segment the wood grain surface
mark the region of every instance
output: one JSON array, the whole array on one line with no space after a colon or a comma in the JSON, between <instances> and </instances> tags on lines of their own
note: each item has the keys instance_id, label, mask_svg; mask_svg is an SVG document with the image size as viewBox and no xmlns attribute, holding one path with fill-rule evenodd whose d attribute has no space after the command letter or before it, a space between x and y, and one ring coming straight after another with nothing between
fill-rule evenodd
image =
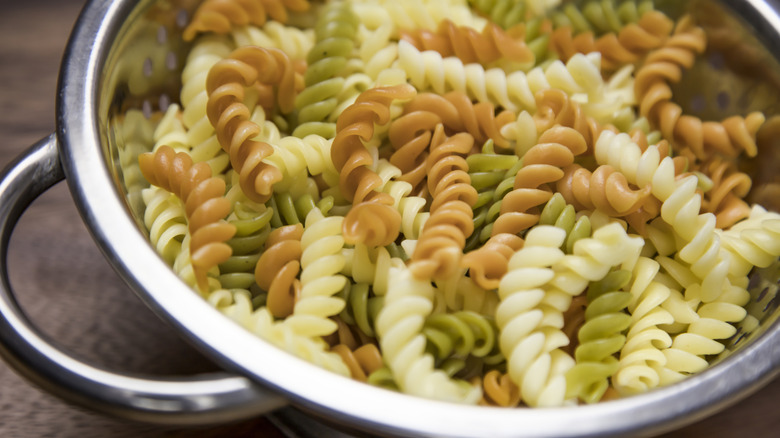
<instances>
[{"instance_id":1,"label":"wood grain surface","mask_svg":"<svg viewBox=\"0 0 780 438\"><path fill-rule=\"evenodd\" d=\"M43 331L77 356L93 363L118 370L163 375L196 373L216 369L213 364L179 338L173 329L162 322L143 305L113 271L93 242L79 216L65 184L61 184L44 194L24 215L12 239L9 256L12 283L24 308ZM28 0L24 2L3 1L0 17L0 166L4 166L25 148L54 130L54 105L59 64L67 38L84 0ZM29 437L278 437L282 434L263 418L223 426L200 428L173 428L134 423L107 417L72 406L32 386L0 361L0 438ZM708 419L668 434L663 437L705 437L777 436L780 425L780 379L733 407Z\"/></svg>"}]
</instances>

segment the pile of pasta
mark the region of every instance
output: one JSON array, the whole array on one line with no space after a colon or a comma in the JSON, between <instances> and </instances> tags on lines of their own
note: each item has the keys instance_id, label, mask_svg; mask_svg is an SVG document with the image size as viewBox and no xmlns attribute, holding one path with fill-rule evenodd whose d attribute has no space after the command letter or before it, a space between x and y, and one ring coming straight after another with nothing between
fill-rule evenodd
<instances>
[{"instance_id":1,"label":"pile of pasta","mask_svg":"<svg viewBox=\"0 0 780 438\"><path fill-rule=\"evenodd\" d=\"M711 121L687 114L675 100L674 85L706 52L709 34L688 15L672 19L645 0L572 2L507 0L370 0L310 2L305 0L204 0L183 33L192 46L183 70L180 100L159 114L151 143L137 163L149 184L142 193L150 241L175 272L217 309L266 341L328 370L384 388L432 399L497 406L554 406L598 402L669 385L705 369L737 332L758 324L747 312L751 271L775 268L780 254L780 215L745 200L753 182L738 164L757 156L757 132L767 121L760 111Z\"/></svg>"}]
</instances>

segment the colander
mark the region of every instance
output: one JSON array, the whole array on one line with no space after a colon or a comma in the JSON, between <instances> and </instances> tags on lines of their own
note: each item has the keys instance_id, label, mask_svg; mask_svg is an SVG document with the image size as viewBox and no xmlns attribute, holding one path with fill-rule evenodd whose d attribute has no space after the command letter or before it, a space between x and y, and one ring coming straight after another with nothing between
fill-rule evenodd
<instances>
[{"instance_id":1,"label":"colander","mask_svg":"<svg viewBox=\"0 0 780 438\"><path fill-rule=\"evenodd\" d=\"M743 326L727 344L727 349L710 368L679 383L635 396L588 406L535 409L505 409L465 406L416 398L366 385L331 373L292 356L259 339L220 314L182 282L149 245L140 212L140 177L131 164L144 149L136 147L145 127L144 119L131 125L128 110L138 110L147 116L178 100L179 78L188 47L180 36L198 2L193 0L92 0L85 6L73 30L61 67L57 99L57 131L31 147L5 169L0 184L0 354L18 372L45 389L72 402L123 418L164 424L193 425L225 422L271 413L280 424L297 425L297 430L319 436L343 434L470 437L655 435L701 419L743 399L780 373L780 330L777 293L779 269L762 270L751 279L753 298L747 309L758 323L755 327ZM224 368L226 372L176 379L125 375L87 364L51 344L26 318L16 302L8 280L6 253L13 228L24 210L38 195L65 178L83 219L107 259L136 293L157 313ZM655 5L674 17L688 11L721 37L675 87L676 98L686 111L709 120L761 109L769 118L760 133L760 158L740 164L755 180L750 199L778 211L778 119L780 100L780 68L773 54L780 54L780 8L771 1L659 1Z\"/></svg>"}]
</instances>

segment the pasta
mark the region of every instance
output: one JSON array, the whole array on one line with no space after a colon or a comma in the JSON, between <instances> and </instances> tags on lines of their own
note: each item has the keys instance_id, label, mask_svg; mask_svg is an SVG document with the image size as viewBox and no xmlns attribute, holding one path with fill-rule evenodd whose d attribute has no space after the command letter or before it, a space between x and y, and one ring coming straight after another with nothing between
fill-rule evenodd
<instances>
[{"instance_id":1,"label":"pasta","mask_svg":"<svg viewBox=\"0 0 780 438\"><path fill-rule=\"evenodd\" d=\"M427 161L428 187L432 197L430 208L431 215L426 222L411 258L410 269L417 278L443 278L453 275L459 268L460 258L467 237L473 232L472 209L477 197L476 191L470 184L470 179L466 171L467 165L463 156L472 149L474 140L468 133L461 133L449 138L445 137L443 125L439 124L436 129L431 140L430 151Z\"/></svg>"},{"instance_id":2,"label":"pasta","mask_svg":"<svg viewBox=\"0 0 780 438\"><path fill-rule=\"evenodd\" d=\"M470 356L481 358L491 353L497 346L495 324L489 319L479 313L468 311L460 311L455 313L443 314L432 314L425 321L423 332L428 340L428 346L433 345L434 355L437 360L441 361L452 356L463 358Z\"/></svg>"},{"instance_id":3,"label":"pasta","mask_svg":"<svg viewBox=\"0 0 780 438\"><path fill-rule=\"evenodd\" d=\"M501 300L496 313L496 322L500 331L500 347L507 360L508 373L514 383L519 387L522 400L530 406L549 406L562 404L565 396L565 373L573 364L574 360L558 348L569 343L567 339L559 329L562 324L557 323L561 318L551 306L544 304L545 294L544 288L556 277L552 267L565 257L560 249L566 233L555 227L541 226L533 229L528 233L524 247L509 260L509 272L501 278L498 290Z\"/></svg>"},{"instance_id":4,"label":"pasta","mask_svg":"<svg viewBox=\"0 0 780 438\"><path fill-rule=\"evenodd\" d=\"M535 60L534 53L525 45L524 34L512 35L504 31L497 25L489 22L480 33L471 28L465 26L459 27L447 19L440 23L436 33L423 29L417 31L416 35L409 32L402 32L400 39L409 42L421 51L434 50L444 57L455 55L466 64L478 62L484 66L500 60L518 64L533 64Z\"/></svg>"},{"instance_id":5,"label":"pasta","mask_svg":"<svg viewBox=\"0 0 780 438\"><path fill-rule=\"evenodd\" d=\"M704 122L692 116L683 115L679 105L670 101L672 94L669 82L675 82L679 80L682 68L688 68L693 64L695 56L703 52L706 45L706 36L703 30L692 23L689 17L685 17L678 22L672 36L662 46L648 55L644 63L637 71L635 86L641 115L646 117L679 149L690 148L696 157L701 158L705 157L705 150L713 149L728 156L735 156L743 151L749 156L756 156L755 134L764 121L763 113L752 113L746 117L734 116L719 122Z\"/></svg>"},{"instance_id":6,"label":"pasta","mask_svg":"<svg viewBox=\"0 0 780 438\"><path fill-rule=\"evenodd\" d=\"M435 369L433 357L425 352L425 338L422 332L425 317L432 311L433 288L428 281L417 280L407 268L390 268L390 282L384 305L377 318L377 332L386 363L390 369L399 388L409 393L425 397L452 401L475 402L479 396L479 391L466 383L450 379L444 372Z\"/></svg>"},{"instance_id":7,"label":"pasta","mask_svg":"<svg viewBox=\"0 0 780 438\"><path fill-rule=\"evenodd\" d=\"M702 206L703 211L715 214L717 228L726 229L750 215L750 206L743 200L752 187L752 180L747 174L738 170L735 165L719 157L716 157L698 166L698 171L713 184L703 195Z\"/></svg>"},{"instance_id":8,"label":"pasta","mask_svg":"<svg viewBox=\"0 0 780 438\"><path fill-rule=\"evenodd\" d=\"M602 78L599 70L600 56L582 55L575 55L565 64L560 61L554 61L545 67L539 66L526 73L522 71L507 73L499 68L485 68L478 64L467 64L455 57L444 58L436 51L419 51L412 44L401 40L398 44L398 53L397 68L402 69L411 84L421 90L430 90L438 94L444 94L450 91L457 91L467 94L470 98L479 102L489 102L511 111L527 110L531 111L536 109L534 94L539 91L551 88L577 94L587 102L588 106L597 107L601 104L615 107L610 113L617 113L620 107L630 105L631 100L619 97L622 92L610 90ZM617 81L615 85L624 85Z\"/></svg>"},{"instance_id":9,"label":"pasta","mask_svg":"<svg viewBox=\"0 0 780 438\"><path fill-rule=\"evenodd\" d=\"M310 49L306 59L307 67L304 77L306 87L295 99L297 122L293 135L316 134L331 138L335 132L335 124L323 121L333 114L339 115L335 110L340 103L338 97L344 87L346 80L341 76L354 52L358 21L347 2L335 2L326 6L319 16L315 30L317 43Z\"/></svg>"},{"instance_id":10,"label":"pasta","mask_svg":"<svg viewBox=\"0 0 780 438\"><path fill-rule=\"evenodd\" d=\"M585 53L598 52L604 54L601 67L604 72L613 72L624 66L637 63L648 52L661 46L672 31L673 22L661 12L655 11L644 12L635 22L623 25L614 22L617 18L616 11L604 10L605 14L597 22L600 27L606 26L612 31L595 39L593 31L584 31L574 36L572 26L560 26L551 33L551 44L556 52L560 54L562 59L567 60L576 53ZM580 17L576 17L571 23L588 23ZM604 5L611 2L599 2ZM596 1L588 4L595 5ZM629 1L625 5L633 3Z\"/></svg>"},{"instance_id":11,"label":"pasta","mask_svg":"<svg viewBox=\"0 0 780 438\"><path fill-rule=\"evenodd\" d=\"M653 2L649 0L622 0L617 5L614 1L590 0L579 6L568 4L561 9L552 13L552 20L559 26L571 26L578 32L591 31L598 34L602 34L610 32L617 32L631 24L641 20L645 13L653 11L654 7Z\"/></svg>"},{"instance_id":12,"label":"pasta","mask_svg":"<svg viewBox=\"0 0 780 438\"><path fill-rule=\"evenodd\" d=\"M479 11L490 18L494 22L505 28L510 28L518 24L524 23L528 16L540 16L549 10L560 4L560 0L548 0L536 1L520 0L516 1L510 0L470 0L470 3Z\"/></svg>"},{"instance_id":13,"label":"pasta","mask_svg":"<svg viewBox=\"0 0 780 438\"><path fill-rule=\"evenodd\" d=\"M294 326L297 333L314 338L329 335L336 330L335 323L328 318L336 315L343 310L345 303L337 294L346 284L347 279L340 272L345 264L344 257L341 253L345 241L341 235L343 218L336 216L325 218L319 209L312 209L307 216L300 242L301 252L300 296L295 302L292 315L284 321Z\"/></svg>"},{"instance_id":14,"label":"pasta","mask_svg":"<svg viewBox=\"0 0 780 438\"><path fill-rule=\"evenodd\" d=\"M523 157L523 167L519 169L515 177L513 190L504 196L501 202L501 211L492 228L493 235L504 233L516 234L536 224L539 219L538 215L527 211L547 202L553 194L549 191L540 186L550 183L554 183L564 177L563 168L572 165L575 156L583 153L588 149L584 138L574 129L562 126L558 126L545 131L539 138L539 143L530 149Z\"/></svg>"},{"instance_id":15,"label":"pasta","mask_svg":"<svg viewBox=\"0 0 780 438\"><path fill-rule=\"evenodd\" d=\"M751 180L756 157L771 152L775 120L758 111L707 120L685 114L672 89L713 45L732 47L716 16L665 16L650 0L526 1L482 0L330 0L310 4L302 0L204 0L184 32L191 45L182 73L178 100L148 116L131 109L122 116L121 174L152 246L179 277L226 317L281 349L335 373L385 389L443 401L505 407L568 406L625 397L679 381L701 371L757 330L759 319L778 284L756 283L755 272L776 280L780 253L780 215L772 211L771 187Z\"/></svg>"},{"instance_id":16,"label":"pasta","mask_svg":"<svg viewBox=\"0 0 780 438\"><path fill-rule=\"evenodd\" d=\"M142 191L143 200L146 207L144 213L144 223L149 231L149 238L157 251L167 263L172 264L176 257L181 252L182 242L187 232L186 218L181 201L172 193L159 187L149 187Z\"/></svg>"},{"instance_id":17,"label":"pasta","mask_svg":"<svg viewBox=\"0 0 780 438\"><path fill-rule=\"evenodd\" d=\"M517 406L520 402L520 396L519 389L509 377L508 374L503 374L499 371L495 370L491 370L484 374L481 385L483 390L483 398L479 404L490 406L511 407Z\"/></svg>"},{"instance_id":18,"label":"pasta","mask_svg":"<svg viewBox=\"0 0 780 438\"><path fill-rule=\"evenodd\" d=\"M576 212L573 205L567 204L563 196L559 193L555 193L546 204L539 217L539 224L544 225L552 225L562 229L566 232L567 236L562 249L568 254L572 253L574 245L577 241L591 235L591 225L590 220L586 214L576 218Z\"/></svg>"},{"instance_id":19,"label":"pasta","mask_svg":"<svg viewBox=\"0 0 780 438\"><path fill-rule=\"evenodd\" d=\"M373 158L362 142L371 140L374 130L374 124L386 124L389 118L389 106L393 99L410 99L414 93L413 87L399 85L394 87L386 87L369 90L361 95L342 115L337 124L337 131L331 150L331 157L336 168L340 173L340 187L349 201L353 201L354 205L344 222L345 230L344 235L349 243L362 242L377 246L387 245L396 238L400 227L400 214L392 208L393 200L388 194L376 190L381 184L381 179L369 168L373 163Z\"/></svg>"},{"instance_id":20,"label":"pasta","mask_svg":"<svg viewBox=\"0 0 780 438\"><path fill-rule=\"evenodd\" d=\"M219 265L220 271L219 281L222 286L229 289L239 288L248 289L255 283L254 271L265 243L271 231L270 222L274 211L263 205L257 205L245 200L245 202L236 203L233 207L233 212L226 220L236 228L235 236L226 242L231 248L231 257Z\"/></svg>"},{"instance_id":21,"label":"pasta","mask_svg":"<svg viewBox=\"0 0 780 438\"><path fill-rule=\"evenodd\" d=\"M585 313L585 322L579 330L577 338L579 344L575 351L576 364L566 373L568 397L576 397L588 403L594 403L602 398L609 386L608 378L617 371L618 361L613 355L621 350L625 342L625 337L621 332L627 329L630 323L630 316L623 311L632 297L628 292L620 291L630 280L631 272L624 270L617 270L609 273L604 279L590 284L587 291L588 304Z\"/></svg>"},{"instance_id":22,"label":"pasta","mask_svg":"<svg viewBox=\"0 0 780 438\"><path fill-rule=\"evenodd\" d=\"M437 125L442 124L449 131L469 133L474 141L482 143L490 139L498 146L508 147L509 143L499 132L499 128L515 117L511 112L505 111L496 116L494 107L488 103L473 104L466 95L456 92L450 92L443 96L427 93L419 94L405 105L403 114L392 122L388 130L388 137L395 151L390 157L390 162L399 168L403 173L400 180L408 182L413 186L415 192L420 192L425 178L429 145L432 134Z\"/></svg>"},{"instance_id":23,"label":"pasta","mask_svg":"<svg viewBox=\"0 0 780 438\"><path fill-rule=\"evenodd\" d=\"M282 22L287 21L288 10L298 12L308 10L309 4L308 0L205 0L197 9L192 20L184 31L183 38L191 41L199 32L212 32L220 34L228 33L235 26L244 26L249 24L262 25L266 22L268 16L277 21Z\"/></svg>"},{"instance_id":24,"label":"pasta","mask_svg":"<svg viewBox=\"0 0 780 438\"><path fill-rule=\"evenodd\" d=\"M268 312L275 317L280 318L287 317L293 313L295 306L301 295L301 282L297 277L300 271L302 251L301 240L304 228L298 224L280 227L274 230L268 237L265 244L265 248L255 268L255 280L260 287L268 293L267 304Z\"/></svg>"},{"instance_id":25,"label":"pasta","mask_svg":"<svg viewBox=\"0 0 780 438\"><path fill-rule=\"evenodd\" d=\"M215 64L210 71L207 81L207 91L209 96L207 110L208 118L215 128L219 142L230 157L230 161L235 171L239 173L241 187L250 199L259 202L265 202L270 196L273 184L283 178L275 167L261 161L272 153L272 149L267 143L255 141L251 139L259 133L259 126L250 120L248 108L243 104L243 87L259 82L277 85L280 90L277 97L279 107L282 112L290 112L293 107L293 101L297 86L295 73L286 54L276 49L266 49L250 46L245 48L240 48L233 52L230 57Z\"/></svg>"},{"instance_id":26,"label":"pasta","mask_svg":"<svg viewBox=\"0 0 780 438\"><path fill-rule=\"evenodd\" d=\"M370 29L376 29L389 21L393 26L395 36L400 29L435 29L441 21L448 19L457 24L471 27L480 30L485 24L485 20L472 14L468 7L460 0L430 0L423 2L412 0L364 0L355 2L354 9L361 21Z\"/></svg>"},{"instance_id":27,"label":"pasta","mask_svg":"<svg viewBox=\"0 0 780 438\"><path fill-rule=\"evenodd\" d=\"M657 387L661 382L657 370L666 364L666 358L660 350L669 347L672 343L671 336L658 326L671 323L675 320L667 310L658 306L670 297L671 289L654 279L661 268L657 261L641 256L633 268L631 283L627 286L632 297L628 307L631 318L625 344L620 353L618 369L612 380L615 389L621 394L634 394Z\"/></svg>"},{"instance_id":28,"label":"pasta","mask_svg":"<svg viewBox=\"0 0 780 438\"><path fill-rule=\"evenodd\" d=\"M224 221L230 209L229 203L224 197L225 185L223 180L211 176L211 168L206 165L193 164L191 158L185 153L175 153L169 146L162 146L154 154L146 153L139 156L140 167L146 179L152 184L162 188L176 195L183 203L190 235L189 250L195 278L201 290L208 290L207 272L227 259L231 254L231 248L224 242L234 235L236 227Z\"/></svg>"}]
</instances>

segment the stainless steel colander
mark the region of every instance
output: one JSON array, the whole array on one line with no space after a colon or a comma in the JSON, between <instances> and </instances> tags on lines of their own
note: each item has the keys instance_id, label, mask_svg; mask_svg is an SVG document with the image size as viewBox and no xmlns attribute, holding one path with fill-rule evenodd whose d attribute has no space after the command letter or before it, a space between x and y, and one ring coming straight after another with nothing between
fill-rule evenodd
<instances>
[{"instance_id":1,"label":"stainless steel colander","mask_svg":"<svg viewBox=\"0 0 780 438\"><path fill-rule=\"evenodd\" d=\"M463 406L420 399L372 387L332 374L273 347L222 316L177 278L149 245L141 216L140 191L144 182L133 165L152 123L151 114L178 100L180 72L189 46L179 37L198 1L192 0L89 1L76 24L62 64L57 100L57 132L30 148L4 171L0 184L0 353L14 368L40 386L71 401L120 417L167 424L199 424L224 422L263 414L291 404L306 414L286 410L275 418L320 437L325 433L318 420L345 431L363 434L467 437L654 435L700 419L741 400L780 373L780 329L777 293L780 269L759 270L751 280L752 301L748 306L752 324L743 324L711 368L682 382L643 394L597 405L542 409L503 409ZM50 344L24 316L10 289L5 255L15 222L35 197L65 178L84 220L104 254L132 288L153 309L229 372L176 380L122 375L86 364ZM780 7L771 1L658 0L656 5L673 16L690 11L721 37L675 87L676 99L688 112L710 120L761 109L770 117L759 137L761 158L740 164L755 180L750 199L780 211L778 164L780 113ZM129 110L144 117L127 117Z\"/></svg>"}]
</instances>

